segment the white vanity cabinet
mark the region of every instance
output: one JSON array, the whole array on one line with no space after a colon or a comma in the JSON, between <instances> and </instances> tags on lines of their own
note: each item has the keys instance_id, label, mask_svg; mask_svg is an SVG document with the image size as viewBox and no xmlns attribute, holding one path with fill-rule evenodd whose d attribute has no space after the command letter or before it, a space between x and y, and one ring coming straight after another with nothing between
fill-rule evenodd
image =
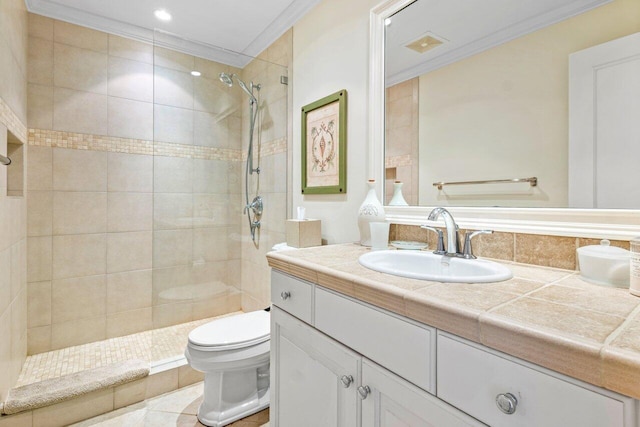
<instances>
[{"instance_id":1,"label":"white vanity cabinet","mask_svg":"<svg viewBox=\"0 0 640 427\"><path fill-rule=\"evenodd\" d=\"M353 427L429 426L438 427L477 426L562 427L639 427L638 401L570 378L403 317L383 310L274 270L272 274L271 385L271 427Z\"/></svg>"}]
</instances>

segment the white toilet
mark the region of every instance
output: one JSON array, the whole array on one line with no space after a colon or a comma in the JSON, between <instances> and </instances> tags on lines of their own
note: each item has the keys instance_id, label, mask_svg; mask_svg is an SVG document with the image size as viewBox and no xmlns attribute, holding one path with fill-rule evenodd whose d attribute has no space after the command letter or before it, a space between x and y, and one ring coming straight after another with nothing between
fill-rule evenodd
<instances>
[{"instance_id":1,"label":"white toilet","mask_svg":"<svg viewBox=\"0 0 640 427\"><path fill-rule=\"evenodd\" d=\"M197 414L199 421L207 426L220 427L269 407L269 387L270 314L265 311L256 311L222 318L200 326L190 332L185 353L186 358L192 368L205 374L203 402L200 406Z\"/></svg>"}]
</instances>

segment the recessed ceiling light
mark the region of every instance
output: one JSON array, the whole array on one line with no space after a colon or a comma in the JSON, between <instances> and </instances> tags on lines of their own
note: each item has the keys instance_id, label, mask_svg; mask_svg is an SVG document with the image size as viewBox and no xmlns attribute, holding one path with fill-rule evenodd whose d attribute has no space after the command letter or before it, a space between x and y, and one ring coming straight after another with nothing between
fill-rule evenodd
<instances>
[{"instance_id":1,"label":"recessed ceiling light","mask_svg":"<svg viewBox=\"0 0 640 427\"><path fill-rule=\"evenodd\" d=\"M163 9L158 9L154 11L154 14L156 18L162 21L170 21L172 18L172 16L167 10Z\"/></svg>"},{"instance_id":2,"label":"recessed ceiling light","mask_svg":"<svg viewBox=\"0 0 640 427\"><path fill-rule=\"evenodd\" d=\"M201 72L197 71L193 70L195 71L191 71L191 75L197 77L201 76Z\"/></svg>"}]
</instances>

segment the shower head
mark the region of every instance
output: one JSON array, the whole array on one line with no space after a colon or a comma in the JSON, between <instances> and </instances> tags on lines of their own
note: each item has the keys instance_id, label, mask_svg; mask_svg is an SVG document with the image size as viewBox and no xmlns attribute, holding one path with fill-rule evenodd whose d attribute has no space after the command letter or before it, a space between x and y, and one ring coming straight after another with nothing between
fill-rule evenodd
<instances>
[{"instance_id":1,"label":"shower head","mask_svg":"<svg viewBox=\"0 0 640 427\"><path fill-rule=\"evenodd\" d=\"M256 103L257 101L255 97L252 92L240 78L235 73L231 74L221 72L219 75L220 81L227 85L232 88L233 84L234 77L240 87L247 93L250 98L252 102ZM259 85L255 86L259 89ZM252 88L254 87L252 84Z\"/></svg>"}]
</instances>

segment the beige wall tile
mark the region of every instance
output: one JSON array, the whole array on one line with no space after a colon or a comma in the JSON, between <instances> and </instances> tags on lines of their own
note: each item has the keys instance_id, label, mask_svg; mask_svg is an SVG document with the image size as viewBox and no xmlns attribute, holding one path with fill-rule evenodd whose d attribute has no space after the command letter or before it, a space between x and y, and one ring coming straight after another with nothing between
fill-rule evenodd
<instances>
[{"instance_id":1,"label":"beige wall tile","mask_svg":"<svg viewBox=\"0 0 640 427\"><path fill-rule=\"evenodd\" d=\"M114 406L114 392L112 387L108 389L95 392L64 402L54 405L34 410L33 413L33 427L54 427L62 425L67 425L99 415L113 410Z\"/></svg>"},{"instance_id":2,"label":"beige wall tile","mask_svg":"<svg viewBox=\"0 0 640 427\"><path fill-rule=\"evenodd\" d=\"M0 417L0 427L32 427L32 411L25 412L9 416L4 416Z\"/></svg>"},{"instance_id":3,"label":"beige wall tile","mask_svg":"<svg viewBox=\"0 0 640 427\"><path fill-rule=\"evenodd\" d=\"M146 399L178 389L179 379L178 369L171 369L161 372L153 373L147 377L147 386Z\"/></svg>"},{"instance_id":4,"label":"beige wall tile","mask_svg":"<svg viewBox=\"0 0 640 427\"><path fill-rule=\"evenodd\" d=\"M11 339L0 340L0 366L2 369L3 375L0 376L0 398L3 402L6 399L8 391L12 388L13 385L10 374L11 370L10 366L11 364ZM11 337L10 310L5 310L5 312L0 314L0 333L4 337Z\"/></svg>"},{"instance_id":5,"label":"beige wall tile","mask_svg":"<svg viewBox=\"0 0 640 427\"><path fill-rule=\"evenodd\" d=\"M51 327L49 324L48 326L29 328L27 332L27 353L30 355L42 353L51 350Z\"/></svg>"},{"instance_id":6,"label":"beige wall tile","mask_svg":"<svg viewBox=\"0 0 640 427\"><path fill-rule=\"evenodd\" d=\"M27 257L28 261L27 278L28 282L34 282L51 280L52 276L52 236L47 236L45 237L29 237L27 241Z\"/></svg>"},{"instance_id":7,"label":"beige wall tile","mask_svg":"<svg viewBox=\"0 0 640 427\"><path fill-rule=\"evenodd\" d=\"M154 158L154 192L159 193L189 193L193 191L193 170L194 160L187 158L156 156Z\"/></svg>"},{"instance_id":8,"label":"beige wall tile","mask_svg":"<svg viewBox=\"0 0 640 427\"><path fill-rule=\"evenodd\" d=\"M115 387L114 392L114 409L118 409L145 400L147 385L147 378L144 378Z\"/></svg>"},{"instance_id":9,"label":"beige wall tile","mask_svg":"<svg viewBox=\"0 0 640 427\"><path fill-rule=\"evenodd\" d=\"M472 245L473 251L476 256L485 257L513 261L514 257L514 233L507 233L495 232L488 235L479 235L473 238Z\"/></svg>"},{"instance_id":10,"label":"beige wall tile","mask_svg":"<svg viewBox=\"0 0 640 427\"><path fill-rule=\"evenodd\" d=\"M133 60L143 62L149 64L153 64L153 45L110 34L109 35L109 55L111 56Z\"/></svg>"},{"instance_id":11,"label":"beige wall tile","mask_svg":"<svg viewBox=\"0 0 640 427\"><path fill-rule=\"evenodd\" d=\"M153 307L153 328L160 328L187 322L192 320L192 306L190 301L185 302L175 303L170 304L158 305Z\"/></svg>"},{"instance_id":12,"label":"beige wall tile","mask_svg":"<svg viewBox=\"0 0 640 427\"><path fill-rule=\"evenodd\" d=\"M153 232L153 264L154 268L163 268L181 265L187 265L193 263L193 232L190 228L186 230L157 230Z\"/></svg>"},{"instance_id":13,"label":"beige wall tile","mask_svg":"<svg viewBox=\"0 0 640 427\"><path fill-rule=\"evenodd\" d=\"M0 75L2 75L2 79L0 79L0 95L18 117L25 123L26 117L26 69L23 73L19 62L17 61L13 51L5 38L0 37L0 55L3 59L0 63Z\"/></svg>"},{"instance_id":14,"label":"beige wall tile","mask_svg":"<svg viewBox=\"0 0 640 427\"><path fill-rule=\"evenodd\" d=\"M182 144L192 144L193 140L193 110L160 105L154 105L154 141L170 142Z\"/></svg>"},{"instance_id":15,"label":"beige wall tile","mask_svg":"<svg viewBox=\"0 0 640 427\"><path fill-rule=\"evenodd\" d=\"M230 146L228 139L229 138L228 125L228 120L222 115L221 115L198 111L194 111L194 144L202 146L226 148Z\"/></svg>"},{"instance_id":16,"label":"beige wall tile","mask_svg":"<svg viewBox=\"0 0 640 427\"><path fill-rule=\"evenodd\" d=\"M189 193L154 193L154 230L165 229L181 229L192 227L193 205L193 196Z\"/></svg>"},{"instance_id":17,"label":"beige wall tile","mask_svg":"<svg viewBox=\"0 0 640 427\"><path fill-rule=\"evenodd\" d=\"M30 128L45 129L49 130L53 128L53 86L43 86L29 83L27 93L27 118Z\"/></svg>"},{"instance_id":18,"label":"beige wall tile","mask_svg":"<svg viewBox=\"0 0 640 427\"><path fill-rule=\"evenodd\" d=\"M106 191L107 187L107 153L103 152L75 150L69 149L55 148L53 151L53 189L61 191L89 191L99 192Z\"/></svg>"},{"instance_id":19,"label":"beige wall tile","mask_svg":"<svg viewBox=\"0 0 640 427\"><path fill-rule=\"evenodd\" d=\"M27 78L28 82L42 85L53 86L53 41L35 37L29 37L29 44L28 69Z\"/></svg>"},{"instance_id":20,"label":"beige wall tile","mask_svg":"<svg viewBox=\"0 0 640 427\"><path fill-rule=\"evenodd\" d=\"M152 266L152 231L109 233L107 239L107 273L113 273L126 271L150 269Z\"/></svg>"},{"instance_id":21,"label":"beige wall tile","mask_svg":"<svg viewBox=\"0 0 640 427\"><path fill-rule=\"evenodd\" d=\"M42 38L48 40L53 40L53 19L36 14L32 13L28 13L28 35L30 36Z\"/></svg>"},{"instance_id":22,"label":"beige wall tile","mask_svg":"<svg viewBox=\"0 0 640 427\"><path fill-rule=\"evenodd\" d=\"M117 137L149 140L153 140L153 104L145 102L135 101L120 98L108 97L108 135Z\"/></svg>"},{"instance_id":23,"label":"beige wall tile","mask_svg":"<svg viewBox=\"0 0 640 427\"><path fill-rule=\"evenodd\" d=\"M98 316L106 313L106 275L99 275L86 277L58 280L52 281L52 324L67 322L74 320Z\"/></svg>"},{"instance_id":24,"label":"beige wall tile","mask_svg":"<svg viewBox=\"0 0 640 427\"><path fill-rule=\"evenodd\" d=\"M112 96L147 102L153 102L154 90L154 85L153 74L154 70L152 65L148 63L115 57L110 57L108 69L108 94Z\"/></svg>"},{"instance_id":25,"label":"beige wall tile","mask_svg":"<svg viewBox=\"0 0 640 427\"><path fill-rule=\"evenodd\" d=\"M27 174L27 186L29 191L34 190L53 190L53 149L49 147L39 147L29 145L27 148L28 155Z\"/></svg>"},{"instance_id":26,"label":"beige wall tile","mask_svg":"<svg viewBox=\"0 0 640 427\"><path fill-rule=\"evenodd\" d=\"M194 320L207 318L221 315L241 310L241 293L237 291L235 292L230 292L214 298L202 298L193 301L192 308L192 315ZM263 308L269 305L268 301L261 307Z\"/></svg>"},{"instance_id":27,"label":"beige wall tile","mask_svg":"<svg viewBox=\"0 0 640 427\"><path fill-rule=\"evenodd\" d=\"M155 65L179 71L188 72L192 71L194 68L194 57L183 53L172 50L159 47L154 47L154 63Z\"/></svg>"},{"instance_id":28,"label":"beige wall tile","mask_svg":"<svg viewBox=\"0 0 640 427\"><path fill-rule=\"evenodd\" d=\"M107 338L110 338L123 336L152 329L152 307L116 313L107 315Z\"/></svg>"},{"instance_id":29,"label":"beige wall tile","mask_svg":"<svg viewBox=\"0 0 640 427\"><path fill-rule=\"evenodd\" d=\"M108 232L138 231L151 230L153 225L153 193L114 192L108 193Z\"/></svg>"},{"instance_id":30,"label":"beige wall tile","mask_svg":"<svg viewBox=\"0 0 640 427\"><path fill-rule=\"evenodd\" d=\"M243 205L240 199L227 194L194 194L193 198L194 204L194 210L193 214L194 218L194 228L209 228L217 226L223 226L236 223L241 213L240 210ZM230 204L237 202L238 213L230 214Z\"/></svg>"},{"instance_id":31,"label":"beige wall tile","mask_svg":"<svg viewBox=\"0 0 640 427\"><path fill-rule=\"evenodd\" d=\"M58 349L67 347L96 341L106 339L106 316L95 317L80 319L62 323L55 323L52 325L51 344L51 349Z\"/></svg>"},{"instance_id":32,"label":"beige wall tile","mask_svg":"<svg viewBox=\"0 0 640 427\"><path fill-rule=\"evenodd\" d=\"M53 235L100 233L106 232L107 228L107 193L66 191L53 191Z\"/></svg>"},{"instance_id":33,"label":"beige wall tile","mask_svg":"<svg viewBox=\"0 0 640 427\"><path fill-rule=\"evenodd\" d=\"M194 57L194 70L201 72L201 77L207 79L214 81L219 81L219 74L222 72L229 72L230 68L228 65L197 57Z\"/></svg>"},{"instance_id":34,"label":"beige wall tile","mask_svg":"<svg viewBox=\"0 0 640 427\"><path fill-rule=\"evenodd\" d=\"M229 186L228 178L230 166L230 162L219 160L213 160L193 159L193 193L212 193L227 194Z\"/></svg>"},{"instance_id":35,"label":"beige wall tile","mask_svg":"<svg viewBox=\"0 0 640 427\"><path fill-rule=\"evenodd\" d=\"M110 314L126 311L151 307L152 303L152 270L139 270L126 272L107 274L107 313Z\"/></svg>"},{"instance_id":36,"label":"beige wall tile","mask_svg":"<svg viewBox=\"0 0 640 427\"><path fill-rule=\"evenodd\" d=\"M159 104L176 107L190 109L194 109L194 102L193 98L194 88L193 81L194 77L187 72L178 71L163 67L155 66L153 77L153 100L155 104Z\"/></svg>"},{"instance_id":37,"label":"beige wall tile","mask_svg":"<svg viewBox=\"0 0 640 427\"><path fill-rule=\"evenodd\" d=\"M44 282L32 282L28 284L28 328L32 328L49 325L51 324L51 308L52 298L50 281Z\"/></svg>"},{"instance_id":38,"label":"beige wall tile","mask_svg":"<svg viewBox=\"0 0 640 427\"><path fill-rule=\"evenodd\" d=\"M191 368L189 365L185 365L178 368L178 374L179 388L181 388L204 380L204 374Z\"/></svg>"},{"instance_id":39,"label":"beige wall tile","mask_svg":"<svg viewBox=\"0 0 640 427\"><path fill-rule=\"evenodd\" d=\"M191 267L187 265L180 266L167 268L154 268L152 273L153 277L152 284L152 303L154 306L162 304L167 304L186 299L190 299L191 295L188 290L180 289L191 284Z\"/></svg>"},{"instance_id":40,"label":"beige wall tile","mask_svg":"<svg viewBox=\"0 0 640 427\"><path fill-rule=\"evenodd\" d=\"M213 78L198 77L193 79L193 86L194 102L193 107L195 110L218 114L227 114L231 110L238 108L238 104L234 98L229 96L229 88L219 80L218 75Z\"/></svg>"},{"instance_id":41,"label":"beige wall tile","mask_svg":"<svg viewBox=\"0 0 640 427\"><path fill-rule=\"evenodd\" d=\"M108 153L108 191L153 192L153 156L149 155L145 155L118 153Z\"/></svg>"},{"instance_id":42,"label":"beige wall tile","mask_svg":"<svg viewBox=\"0 0 640 427\"><path fill-rule=\"evenodd\" d=\"M53 236L53 279L59 279L79 277L106 274L106 234L82 234L80 235Z\"/></svg>"},{"instance_id":43,"label":"beige wall tile","mask_svg":"<svg viewBox=\"0 0 640 427\"><path fill-rule=\"evenodd\" d=\"M107 94L107 56L106 54L58 43L54 43L53 50L54 86L102 94Z\"/></svg>"},{"instance_id":44,"label":"beige wall tile","mask_svg":"<svg viewBox=\"0 0 640 427\"><path fill-rule=\"evenodd\" d=\"M576 238L572 237L547 236L524 234L515 234L515 261L517 262L575 270L576 268Z\"/></svg>"},{"instance_id":45,"label":"beige wall tile","mask_svg":"<svg viewBox=\"0 0 640 427\"><path fill-rule=\"evenodd\" d=\"M52 216L53 206L53 193L50 191L29 191L27 194L27 236L44 236L52 234L53 214Z\"/></svg>"},{"instance_id":46,"label":"beige wall tile","mask_svg":"<svg viewBox=\"0 0 640 427\"><path fill-rule=\"evenodd\" d=\"M102 135L107 135L107 96L105 95L56 87L54 90L54 130Z\"/></svg>"},{"instance_id":47,"label":"beige wall tile","mask_svg":"<svg viewBox=\"0 0 640 427\"><path fill-rule=\"evenodd\" d=\"M207 262L227 260L228 256L228 247L229 235L226 227L219 227L217 228L210 228L198 229L193 236L193 259L197 262L203 260Z\"/></svg>"},{"instance_id":48,"label":"beige wall tile","mask_svg":"<svg viewBox=\"0 0 640 427\"><path fill-rule=\"evenodd\" d=\"M107 53L108 49L108 37L107 33L99 31L57 20L54 20L54 41L60 43L104 53Z\"/></svg>"},{"instance_id":49,"label":"beige wall tile","mask_svg":"<svg viewBox=\"0 0 640 427\"><path fill-rule=\"evenodd\" d=\"M11 250L12 249L8 248L0 252L0 271L6 272L0 278L0 315L2 315L8 308L12 300L11 295L11 283L10 279L11 263Z\"/></svg>"}]
</instances>

